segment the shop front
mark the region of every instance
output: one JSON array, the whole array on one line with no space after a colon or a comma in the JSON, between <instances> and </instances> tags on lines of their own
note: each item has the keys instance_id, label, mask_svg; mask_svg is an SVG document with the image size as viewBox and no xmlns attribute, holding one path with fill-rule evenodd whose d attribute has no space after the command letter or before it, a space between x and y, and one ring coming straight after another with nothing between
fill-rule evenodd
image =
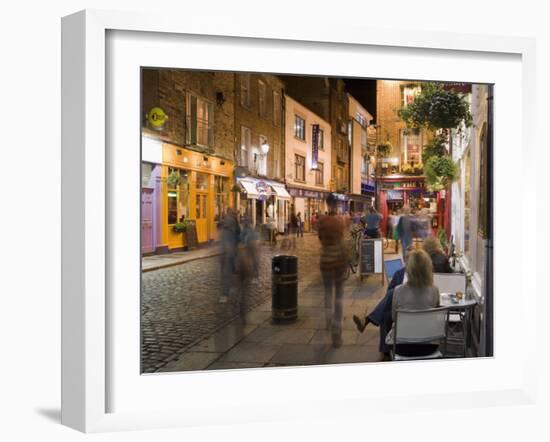
<instances>
[{"instance_id":1,"label":"shop front","mask_svg":"<svg viewBox=\"0 0 550 442\"><path fill-rule=\"evenodd\" d=\"M378 209L383 217L383 224L382 228L384 232L386 228L385 223L390 212L397 212L406 207L416 212L427 213L431 219L431 226L434 232L437 233L438 228L443 225L444 219L444 192L429 192L425 187L425 177L419 176L394 175L379 178L379 205Z\"/></svg>"},{"instance_id":2,"label":"shop front","mask_svg":"<svg viewBox=\"0 0 550 442\"><path fill-rule=\"evenodd\" d=\"M325 204L326 193L318 190L312 190L294 187L289 187L289 193L292 197L291 204L291 213L297 214L300 213L304 226L304 232L312 232L315 228L316 220L327 211L326 202Z\"/></svg>"},{"instance_id":3,"label":"shop front","mask_svg":"<svg viewBox=\"0 0 550 442\"><path fill-rule=\"evenodd\" d=\"M287 191L283 183L254 177L247 176L237 178L237 183L239 187L238 202L239 214L241 218L246 217L252 220L252 224L256 227L267 225L274 228L280 233L284 233L289 210L289 206L291 197Z\"/></svg>"},{"instance_id":4,"label":"shop front","mask_svg":"<svg viewBox=\"0 0 550 442\"><path fill-rule=\"evenodd\" d=\"M162 188L162 239L171 251L186 247L185 233L174 232L174 224L190 220L194 221L196 227L198 244L218 239L218 232L217 225L231 203L230 194L230 183L234 167L231 161L203 154L170 144L163 143L163 158L161 174Z\"/></svg>"}]
</instances>

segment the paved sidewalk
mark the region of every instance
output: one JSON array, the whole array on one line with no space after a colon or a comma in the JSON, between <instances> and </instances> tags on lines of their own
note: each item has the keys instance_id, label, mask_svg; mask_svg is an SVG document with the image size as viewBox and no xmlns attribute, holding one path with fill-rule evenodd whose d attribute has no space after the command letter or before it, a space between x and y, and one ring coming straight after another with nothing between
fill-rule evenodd
<instances>
[{"instance_id":1,"label":"paved sidewalk","mask_svg":"<svg viewBox=\"0 0 550 442\"><path fill-rule=\"evenodd\" d=\"M251 310L247 316L245 326L237 318L210 336L195 344L159 370L165 372L286 366L296 366L343 363L375 362L380 360L381 355L378 351L378 328L369 325L363 334L358 332L352 318L355 313L362 317L375 306L385 292L385 285L381 286L379 277L369 277L361 282L357 274L351 274L344 287L344 303L343 344L339 349L332 346L330 333L325 327L324 297L321 282L318 274L302 282L299 288L298 319L295 323L277 324L271 322L271 298Z\"/></svg>"},{"instance_id":2,"label":"paved sidewalk","mask_svg":"<svg viewBox=\"0 0 550 442\"><path fill-rule=\"evenodd\" d=\"M192 261L211 257L219 255L222 251L218 242L213 242L212 244L204 245L197 249L193 250L169 253L167 254L146 256L142 257L142 272L146 272L177 265Z\"/></svg>"}]
</instances>

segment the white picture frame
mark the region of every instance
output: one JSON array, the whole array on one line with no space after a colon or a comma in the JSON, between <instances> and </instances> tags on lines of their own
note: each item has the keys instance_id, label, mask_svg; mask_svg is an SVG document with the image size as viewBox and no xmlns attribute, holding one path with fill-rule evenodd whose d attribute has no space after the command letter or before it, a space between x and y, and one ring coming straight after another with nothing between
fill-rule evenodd
<instances>
[{"instance_id":1,"label":"white picture frame","mask_svg":"<svg viewBox=\"0 0 550 442\"><path fill-rule=\"evenodd\" d=\"M530 357L513 364L505 347L514 344L500 327L513 311L504 301L495 307L495 357L479 361L475 366L469 361L444 361L444 370L460 384L460 372L471 376L470 386L442 392L428 384L422 389L402 390L395 384L391 390L368 392L362 387L340 391L328 388L325 397L317 393L312 379L345 379L348 387L367 370L372 378L397 376L405 368L416 376L423 372L434 379L440 375L441 362L385 365L383 374L380 363L308 368L241 370L237 373L221 373L142 376L133 370L125 372L129 379L146 382L149 393L178 388L189 379L201 387L191 393L188 405L129 409L114 407L109 398L118 383L126 382L125 376L112 376L114 354L110 339L113 327L120 318L108 293L113 289L111 265L119 252L111 247L116 229L108 227L113 223L113 168L121 167L108 149L116 135L106 131L106 120L114 117L107 106L112 78L106 76L109 54L108 33L155 33L155 38L165 36L173 41L185 36L227 38L252 46L319 45L335 51L350 51L363 48L378 50L417 50L436 58L454 54L470 56L483 64L484 56L508 57L520 71L519 92L514 98L522 109L513 109L518 127L511 128L510 141L496 135L497 144L517 141L521 146L521 157L534 154L535 52L534 40L525 38L405 31L397 33L386 30L340 26L319 26L285 27L275 23L247 24L201 20L183 20L165 15L88 10L62 18L62 412L62 424L86 432L94 432L238 422L403 411L414 405L415 409L466 408L472 406L493 406L501 403L526 404L535 401L535 359ZM268 384L273 377L292 386L301 385L310 407L284 406L281 398L274 397L272 402L261 402L259 387L276 396ZM535 279L525 277L514 283L521 293L518 310L520 320L527 307L536 303ZM525 354L533 353L536 323L532 321L520 321ZM534 253L534 244L520 240L515 250L519 255L519 271L527 276L527 258ZM512 195L521 197L521 207L535 207L537 190L521 188ZM503 130L498 125L506 108L495 102L496 131ZM504 262L495 249L495 268L504 268ZM496 275L495 288L510 291L502 283L502 276ZM510 166L501 155L495 164L505 170ZM242 70L254 70L254 60L242 64ZM530 210L520 210L523 222L528 221ZM486 377L492 368L498 371L493 380ZM377 398L376 404L363 400L372 394ZM496 227L495 244L503 237ZM405 77L417 68L410 67L400 78ZM501 374L500 369L505 361L510 366ZM131 109L137 122L139 109ZM231 411L227 409L227 399L232 399ZM480 71L478 79L490 78ZM495 181L496 199L500 188ZM233 393L242 393L236 401Z\"/></svg>"}]
</instances>

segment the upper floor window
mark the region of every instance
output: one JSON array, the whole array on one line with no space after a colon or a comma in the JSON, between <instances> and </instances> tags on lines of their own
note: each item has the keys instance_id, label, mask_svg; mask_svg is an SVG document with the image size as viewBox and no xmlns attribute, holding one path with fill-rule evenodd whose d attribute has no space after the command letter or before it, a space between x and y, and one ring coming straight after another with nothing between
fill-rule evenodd
<instances>
[{"instance_id":1,"label":"upper floor window","mask_svg":"<svg viewBox=\"0 0 550 442\"><path fill-rule=\"evenodd\" d=\"M403 89L403 106L407 106L414 101L415 97L420 94L421 90L421 86L416 86L408 85L410 86L405 86Z\"/></svg>"},{"instance_id":2,"label":"upper floor window","mask_svg":"<svg viewBox=\"0 0 550 442\"><path fill-rule=\"evenodd\" d=\"M249 107L250 105L250 74L241 74L240 77L240 104L243 106Z\"/></svg>"},{"instance_id":3,"label":"upper floor window","mask_svg":"<svg viewBox=\"0 0 550 442\"><path fill-rule=\"evenodd\" d=\"M318 185L323 185L324 168L324 164L322 162L318 162L317 164L317 168L315 171L315 184Z\"/></svg>"},{"instance_id":4,"label":"upper floor window","mask_svg":"<svg viewBox=\"0 0 550 442\"><path fill-rule=\"evenodd\" d=\"M276 126L280 125L281 119L281 96L279 92L275 91L273 91L273 124Z\"/></svg>"},{"instance_id":5,"label":"upper floor window","mask_svg":"<svg viewBox=\"0 0 550 442\"><path fill-rule=\"evenodd\" d=\"M406 164L415 165L421 163L421 153L422 151L421 146L422 146L420 134L418 133L409 133L403 133L403 144L404 160Z\"/></svg>"},{"instance_id":6,"label":"upper floor window","mask_svg":"<svg viewBox=\"0 0 550 442\"><path fill-rule=\"evenodd\" d=\"M300 139L305 141L305 120L297 115L295 115L295 119L294 134L296 138Z\"/></svg>"},{"instance_id":7,"label":"upper floor window","mask_svg":"<svg viewBox=\"0 0 550 442\"><path fill-rule=\"evenodd\" d=\"M251 152L251 130L245 126L241 126L241 147L239 161L239 165L244 167L248 167L249 163L249 156Z\"/></svg>"},{"instance_id":8,"label":"upper floor window","mask_svg":"<svg viewBox=\"0 0 550 442\"><path fill-rule=\"evenodd\" d=\"M305 182L305 157L297 154L295 154L295 180Z\"/></svg>"},{"instance_id":9,"label":"upper floor window","mask_svg":"<svg viewBox=\"0 0 550 442\"><path fill-rule=\"evenodd\" d=\"M320 150L324 150L324 131L320 129L319 132L319 137L318 146Z\"/></svg>"},{"instance_id":10,"label":"upper floor window","mask_svg":"<svg viewBox=\"0 0 550 442\"><path fill-rule=\"evenodd\" d=\"M259 115L260 117L265 118L267 114L266 97L266 85L263 81L259 80L258 83L258 97Z\"/></svg>"},{"instance_id":11,"label":"upper floor window","mask_svg":"<svg viewBox=\"0 0 550 442\"><path fill-rule=\"evenodd\" d=\"M186 93L186 144L207 146L213 148L213 138L214 116L213 104L190 93Z\"/></svg>"}]
</instances>

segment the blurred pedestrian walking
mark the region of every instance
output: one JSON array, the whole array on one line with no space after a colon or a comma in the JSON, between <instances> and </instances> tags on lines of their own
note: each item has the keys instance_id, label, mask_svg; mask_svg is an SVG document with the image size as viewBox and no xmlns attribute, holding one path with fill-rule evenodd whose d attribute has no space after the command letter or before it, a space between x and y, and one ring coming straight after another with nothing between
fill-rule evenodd
<instances>
[{"instance_id":1,"label":"blurred pedestrian walking","mask_svg":"<svg viewBox=\"0 0 550 442\"><path fill-rule=\"evenodd\" d=\"M331 332L332 342L334 347L339 347L342 345L343 295L343 287L345 272L347 264L347 251L344 240L345 223L341 216L336 215L337 198L330 193L326 200L329 210L329 214L320 218L318 222L318 234L321 244L320 269L321 270L325 294L325 308L326 326Z\"/></svg>"},{"instance_id":2,"label":"blurred pedestrian walking","mask_svg":"<svg viewBox=\"0 0 550 442\"><path fill-rule=\"evenodd\" d=\"M220 264L221 266L221 294L218 302L224 303L227 302L233 283L233 274L236 270L237 249L240 238L240 228L236 213L233 208L229 208L226 213L220 224L221 230L220 235L220 239L222 251Z\"/></svg>"}]
</instances>

